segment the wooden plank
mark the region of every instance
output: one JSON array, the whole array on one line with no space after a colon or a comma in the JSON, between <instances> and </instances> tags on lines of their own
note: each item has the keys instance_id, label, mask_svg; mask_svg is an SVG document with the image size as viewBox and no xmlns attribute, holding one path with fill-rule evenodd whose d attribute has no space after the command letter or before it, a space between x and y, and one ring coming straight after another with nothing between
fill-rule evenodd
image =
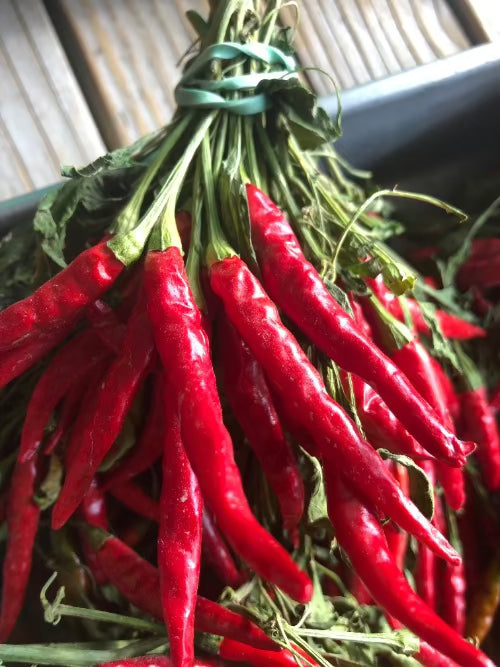
<instances>
[{"instance_id":1,"label":"wooden plank","mask_svg":"<svg viewBox=\"0 0 500 667\"><path fill-rule=\"evenodd\" d=\"M107 143L113 146L124 144L168 121L174 108L173 90L180 74L176 63L195 37L183 14L190 7L206 15L208 0L52 0L49 6L78 74ZM333 76L341 88L349 88L459 51L467 47L468 43L454 15L449 11L445 0L302 0L299 4L300 18L295 38L301 65L322 69L326 74L307 72L310 82L321 95L332 92L333 86L327 75ZM284 24L295 25L297 12L290 6L281 13Z\"/></svg>"},{"instance_id":2,"label":"wooden plank","mask_svg":"<svg viewBox=\"0 0 500 667\"><path fill-rule=\"evenodd\" d=\"M459 52L471 46L456 17L450 10L446 0L318 0L314 2L301 2L301 20L297 36L298 51L302 64L306 66L317 66L334 76L341 88L348 88ZM333 91L327 77L312 72L309 77L315 89L322 95ZM289 23L294 21L294 10L289 8L282 11L284 22Z\"/></svg>"},{"instance_id":3,"label":"wooden plank","mask_svg":"<svg viewBox=\"0 0 500 667\"><path fill-rule=\"evenodd\" d=\"M2 151L2 161L12 165L12 169L0 175L0 199L24 193L27 189L42 187L60 179L60 163L85 164L103 152L105 148L49 19L41 0L1 0L0 5L0 132L0 143Z\"/></svg>"},{"instance_id":4,"label":"wooden plank","mask_svg":"<svg viewBox=\"0 0 500 667\"><path fill-rule=\"evenodd\" d=\"M450 4L463 24L464 29L474 42L495 41L500 40L500 5L498 0L450 0Z\"/></svg>"}]
</instances>

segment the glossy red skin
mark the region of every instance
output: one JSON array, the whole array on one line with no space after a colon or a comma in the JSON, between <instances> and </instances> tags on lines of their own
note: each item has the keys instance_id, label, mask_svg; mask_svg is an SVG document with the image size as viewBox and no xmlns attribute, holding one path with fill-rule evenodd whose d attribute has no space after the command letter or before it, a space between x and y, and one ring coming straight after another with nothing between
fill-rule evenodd
<instances>
[{"instance_id":1,"label":"glossy red skin","mask_svg":"<svg viewBox=\"0 0 500 667\"><path fill-rule=\"evenodd\" d=\"M205 508L203 515L202 553L204 559L214 571L225 585L235 588L239 587L244 581L244 575L239 571L231 554L216 526L208 510Z\"/></svg>"},{"instance_id":2,"label":"glossy red skin","mask_svg":"<svg viewBox=\"0 0 500 667\"><path fill-rule=\"evenodd\" d=\"M235 326L264 370L276 393L283 397L283 404L287 412L299 426L314 438L316 447L313 453L324 459L335 460L335 465L339 466L345 479L381 513L386 515L432 548L445 559L458 560L457 554L405 496L380 457L362 437L356 426L343 409L329 397L319 374L291 333L283 326L276 307L246 265L237 257L214 263L211 268L211 284L214 291L223 301L229 318Z\"/></svg>"},{"instance_id":3,"label":"glossy red skin","mask_svg":"<svg viewBox=\"0 0 500 667\"><path fill-rule=\"evenodd\" d=\"M21 437L20 456L21 461L27 461L37 452L44 437L44 432L52 414L61 400L69 393L74 386L85 382L94 368L108 356L109 352L107 348L103 347L92 329L88 329L67 342L56 354L40 377L29 403Z\"/></svg>"},{"instance_id":4,"label":"glossy red skin","mask_svg":"<svg viewBox=\"0 0 500 667\"><path fill-rule=\"evenodd\" d=\"M317 664L311 657L304 655L305 659L297 661L292 652L285 649L278 651L264 651L230 639L225 638L222 642L219 649L219 655L224 659L237 662L244 662L255 667L298 667ZM303 652L297 649L301 654Z\"/></svg>"},{"instance_id":5,"label":"glossy red skin","mask_svg":"<svg viewBox=\"0 0 500 667\"><path fill-rule=\"evenodd\" d=\"M70 323L64 323L48 332L41 332L38 336L28 339L22 344L4 352L0 352L0 390L10 382L21 375L31 367L71 333L74 325L71 321Z\"/></svg>"},{"instance_id":6,"label":"glossy red skin","mask_svg":"<svg viewBox=\"0 0 500 667\"><path fill-rule=\"evenodd\" d=\"M68 393L64 399L60 409L57 425L54 431L48 436L44 450L45 455L51 455L55 450L61 440L70 429L73 422L76 417L84 390L83 385L75 385Z\"/></svg>"},{"instance_id":7,"label":"glossy red skin","mask_svg":"<svg viewBox=\"0 0 500 667\"><path fill-rule=\"evenodd\" d=\"M109 530L109 521L105 495L94 478L84 498L80 507L80 514L83 520L88 524L105 530ZM98 561L98 557L96 552L86 537L83 531L80 531L80 536L86 564L87 564L97 584L102 585L107 582L107 578L100 566Z\"/></svg>"},{"instance_id":8,"label":"glossy red skin","mask_svg":"<svg viewBox=\"0 0 500 667\"><path fill-rule=\"evenodd\" d=\"M494 411L489 404L485 388L481 388L461 394L461 413L463 425L468 438L473 438L478 445L476 455L481 465L482 473L487 487L491 492L500 489L500 444L499 433Z\"/></svg>"},{"instance_id":9,"label":"glossy red skin","mask_svg":"<svg viewBox=\"0 0 500 667\"><path fill-rule=\"evenodd\" d=\"M173 667L174 663L169 657L165 656L152 655L150 656L146 656L122 660L101 664L100 667ZM193 667L223 667L224 663L219 660L214 659L208 660L202 660L195 658L193 665Z\"/></svg>"},{"instance_id":10,"label":"glossy red skin","mask_svg":"<svg viewBox=\"0 0 500 667\"><path fill-rule=\"evenodd\" d=\"M490 404L491 408L496 412L500 409L500 387L497 387L493 393L491 397Z\"/></svg>"},{"instance_id":11,"label":"glossy red skin","mask_svg":"<svg viewBox=\"0 0 500 667\"><path fill-rule=\"evenodd\" d=\"M492 662L480 651L454 631L431 610L410 587L404 575L395 564L388 548L382 528L373 513L361 502L354 497L340 478L335 467L326 465L325 470L327 489L328 511L334 527L337 540L348 555L352 565L378 604L387 612L436 649L454 660L463 667L494 667Z\"/></svg>"},{"instance_id":12,"label":"glossy red skin","mask_svg":"<svg viewBox=\"0 0 500 667\"><path fill-rule=\"evenodd\" d=\"M92 325L92 329L106 347L115 353L119 353L125 332L125 326L121 323L114 310L104 301L98 299L86 309L85 313L88 320Z\"/></svg>"},{"instance_id":13,"label":"glossy red skin","mask_svg":"<svg viewBox=\"0 0 500 667\"><path fill-rule=\"evenodd\" d=\"M396 454L406 455L416 460L432 458L408 432L402 424L389 409L382 399L375 390L358 376L351 374L351 382L359 418L361 422L368 441L377 449L384 448ZM342 385L348 397L350 394L350 387L347 373L341 370L340 374Z\"/></svg>"},{"instance_id":14,"label":"glossy red skin","mask_svg":"<svg viewBox=\"0 0 500 667\"><path fill-rule=\"evenodd\" d=\"M460 412L460 400L454 385L446 372L439 362L434 358L430 356L431 363L433 367L436 377L439 382L444 395L444 400L448 411L453 421L458 419Z\"/></svg>"},{"instance_id":15,"label":"glossy red skin","mask_svg":"<svg viewBox=\"0 0 500 667\"><path fill-rule=\"evenodd\" d=\"M114 486L128 481L151 467L162 455L164 447L164 411L163 382L159 376L154 387L152 405L149 411L138 442L124 460L117 465L106 477L103 487L106 490Z\"/></svg>"},{"instance_id":16,"label":"glossy red skin","mask_svg":"<svg viewBox=\"0 0 500 667\"><path fill-rule=\"evenodd\" d=\"M450 433L454 432L453 420L448 409L447 398L439 377L435 371L435 367L428 352L420 342L415 339L400 349L393 352L391 357L420 394L435 412ZM435 465L437 477L443 487L447 501L454 511L462 509L465 503L465 479L461 470L452 468L442 461L436 461Z\"/></svg>"},{"instance_id":17,"label":"glossy red skin","mask_svg":"<svg viewBox=\"0 0 500 667\"><path fill-rule=\"evenodd\" d=\"M384 532L390 552L398 568L402 571L404 568L405 559L409 538L408 534L393 525L384 526ZM410 480L407 468L401 465L398 465L391 462L389 468L400 486L402 491L406 497L410 497Z\"/></svg>"},{"instance_id":18,"label":"glossy red skin","mask_svg":"<svg viewBox=\"0 0 500 667\"><path fill-rule=\"evenodd\" d=\"M34 499L39 465L38 456L25 463L17 461L12 476L7 501L7 523L8 529L7 548L3 564L2 587L2 604L0 614L0 643L5 643L15 626L23 607L28 583L31 571L34 545L40 518L40 508L35 504Z\"/></svg>"},{"instance_id":19,"label":"glossy red skin","mask_svg":"<svg viewBox=\"0 0 500 667\"><path fill-rule=\"evenodd\" d=\"M304 510L304 487L299 467L290 443L284 433L262 368L227 317L222 312L218 322L218 339L224 384L229 404L259 461L266 476L278 499L283 517L285 529L292 532L296 529Z\"/></svg>"},{"instance_id":20,"label":"glossy red skin","mask_svg":"<svg viewBox=\"0 0 500 667\"><path fill-rule=\"evenodd\" d=\"M195 304L179 250L173 247L164 252L149 253L145 265L145 284L156 345L167 374L171 396L176 398L180 423L182 440L205 499L222 531L236 552L263 578L279 586L291 597L305 604L311 599L312 585L306 574L300 570L288 553L256 520L249 507L235 461L231 438L224 425L215 376L211 362L209 340L203 328L200 312Z\"/></svg>"},{"instance_id":21,"label":"glossy red skin","mask_svg":"<svg viewBox=\"0 0 500 667\"><path fill-rule=\"evenodd\" d=\"M416 563L415 578L416 591L421 598L431 609L436 610L437 606L437 569L438 565L434 553L423 545L419 544ZM429 461L422 461L420 465L434 486L436 479L434 464ZM439 503L439 498L435 498L435 503Z\"/></svg>"},{"instance_id":22,"label":"glossy red skin","mask_svg":"<svg viewBox=\"0 0 500 667\"><path fill-rule=\"evenodd\" d=\"M74 323L83 313L84 309L109 290L126 266L117 259L106 243L103 242L81 253L70 265L40 287L33 295L7 308L0 313L0 352L26 342L30 338L36 338L43 332L50 332L64 323Z\"/></svg>"},{"instance_id":23,"label":"glossy red skin","mask_svg":"<svg viewBox=\"0 0 500 667\"><path fill-rule=\"evenodd\" d=\"M69 447L75 452L67 471L64 484L52 514L52 527L56 530L63 526L79 505L97 471L100 464L112 446L119 434L129 410L151 367L155 352L146 306L143 299L139 299L129 321L121 352L112 363L106 375L97 388L95 400L95 409L91 417L80 431L74 430Z\"/></svg>"},{"instance_id":24,"label":"glossy red skin","mask_svg":"<svg viewBox=\"0 0 500 667\"><path fill-rule=\"evenodd\" d=\"M121 594L139 609L157 619L163 621L163 612L160 591L160 576L158 570L133 550L117 538L111 537L98 549L99 561L105 573ZM196 603L195 626L197 631L224 636L267 650L278 649L277 645L257 626L246 618L198 595Z\"/></svg>"},{"instance_id":25,"label":"glossy red skin","mask_svg":"<svg viewBox=\"0 0 500 667\"><path fill-rule=\"evenodd\" d=\"M203 501L199 484L188 459L181 437L179 421L172 401L167 396L166 405L168 427L164 439L163 472L159 534L158 541L158 564L160 575L161 594L164 617L168 631L173 667L190 667L194 660L194 624L196 601L200 570L202 531Z\"/></svg>"},{"instance_id":26,"label":"glossy red skin","mask_svg":"<svg viewBox=\"0 0 500 667\"><path fill-rule=\"evenodd\" d=\"M463 341L486 336L486 331L480 327L458 317L437 309L434 314L440 325L443 335L450 340L456 340ZM367 279L367 283L377 297L394 317L403 322L405 321L405 315L401 304L398 298L384 284L383 278L380 274L376 279ZM406 298L406 304L412 319L413 324L417 333L430 334L430 329L424 317L420 304L412 298Z\"/></svg>"},{"instance_id":27,"label":"glossy red skin","mask_svg":"<svg viewBox=\"0 0 500 667\"><path fill-rule=\"evenodd\" d=\"M405 376L389 358L369 339L362 332L351 318L332 297L315 268L306 260L298 241L282 211L263 193L254 186L246 186L252 230L252 239L262 273L264 285L271 297L309 338L320 349L344 369L360 376L376 390L391 410L425 449L435 456L458 463L463 463L462 444L455 435L447 431L429 407L413 389Z\"/></svg>"},{"instance_id":28,"label":"glossy red skin","mask_svg":"<svg viewBox=\"0 0 500 667\"><path fill-rule=\"evenodd\" d=\"M132 479L112 486L108 491L111 495L127 507L137 514L152 521L158 522L160 518L160 504L152 498L137 484Z\"/></svg>"}]
</instances>

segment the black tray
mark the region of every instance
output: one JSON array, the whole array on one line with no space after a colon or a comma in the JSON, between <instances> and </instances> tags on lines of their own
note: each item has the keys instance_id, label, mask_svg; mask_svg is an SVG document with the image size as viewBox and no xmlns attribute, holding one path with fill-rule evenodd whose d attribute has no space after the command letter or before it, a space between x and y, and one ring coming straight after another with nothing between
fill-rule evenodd
<instances>
[{"instance_id":1,"label":"black tray","mask_svg":"<svg viewBox=\"0 0 500 667\"><path fill-rule=\"evenodd\" d=\"M500 166L500 44L486 44L435 62L345 92L342 96L344 133L337 145L339 152L355 166L373 171L376 182L414 189L440 196L460 205L465 181L482 179ZM51 187L0 203L0 234L21 221L31 219L41 198ZM337 100L333 95L321 101L331 115L337 114ZM500 189L500 175L496 195Z\"/></svg>"}]
</instances>

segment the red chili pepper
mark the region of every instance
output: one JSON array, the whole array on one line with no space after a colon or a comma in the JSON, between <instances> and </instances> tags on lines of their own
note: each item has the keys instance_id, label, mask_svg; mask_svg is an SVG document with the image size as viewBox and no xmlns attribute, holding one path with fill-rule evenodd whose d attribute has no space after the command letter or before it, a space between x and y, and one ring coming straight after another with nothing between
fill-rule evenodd
<instances>
[{"instance_id":1,"label":"red chili pepper","mask_svg":"<svg viewBox=\"0 0 500 667\"><path fill-rule=\"evenodd\" d=\"M494 390L494 391L491 397L490 404L491 409L495 411L496 412L500 410L500 386Z\"/></svg>"},{"instance_id":2,"label":"red chili pepper","mask_svg":"<svg viewBox=\"0 0 500 667\"><path fill-rule=\"evenodd\" d=\"M449 339L463 341L486 336L486 331L482 328L458 317L437 309L435 315L444 336ZM385 286L382 275L378 275L376 279L366 279L368 285L387 310L396 318L402 322L406 321L403 308L397 296L395 295ZM420 304L415 300L408 298L406 304L414 326L418 333L430 334L431 330L424 317Z\"/></svg>"},{"instance_id":3,"label":"red chili pepper","mask_svg":"<svg viewBox=\"0 0 500 667\"><path fill-rule=\"evenodd\" d=\"M454 562L458 559L456 553L404 495L380 457L362 437L355 425L342 408L329 397L320 376L293 336L282 324L277 309L254 276L239 258L231 258L211 265L211 284L214 291L224 302L227 314L266 373L276 392L281 395L286 412L314 437L318 452L325 459L335 459L343 475L362 497L366 498L382 513L390 517L402 527L432 548L441 556Z\"/></svg>"},{"instance_id":4,"label":"red chili pepper","mask_svg":"<svg viewBox=\"0 0 500 667\"><path fill-rule=\"evenodd\" d=\"M453 383L441 364L434 358L430 356L430 359L436 378L442 389L444 396L444 400L448 411L453 421L458 419L460 412L460 399Z\"/></svg>"},{"instance_id":5,"label":"red chili pepper","mask_svg":"<svg viewBox=\"0 0 500 667\"><path fill-rule=\"evenodd\" d=\"M484 654L444 623L418 596L409 585L404 575L396 566L389 551L382 528L372 512L362 503L354 497L339 477L336 468L332 465L324 465L327 487L328 509L339 545L346 551L353 566L374 598L382 608L435 648L459 663L463 667L493 667L493 663Z\"/></svg>"},{"instance_id":6,"label":"red chili pepper","mask_svg":"<svg viewBox=\"0 0 500 667\"><path fill-rule=\"evenodd\" d=\"M155 618L163 621L163 613L160 592L160 578L158 570L117 538L110 536L98 549L99 561L106 575L124 597L139 609ZM196 604L195 619L195 627L197 631L223 636L267 650L279 649L277 645L257 626L246 618L198 595Z\"/></svg>"},{"instance_id":7,"label":"red chili pepper","mask_svg":"<svg viewBox=\"0 0 500 667\"><path fill-rule=\"evenodd\" d=\"M138 442L124 460L115 467L106 475L103 489L107 490L112 487L128 481L151 467L161 456L164 448L164 415L163 380L159 374L153 390L152 405L148 414Z\"/></svg>"},{"instance_id":8,"label":"red chili pepper","mask_svg":"<svg viewBox=\"0 0 500 667\"><path fill-rule=\"evenodd\" d=\"M457 283L460 289L465 290L471 287L484 288L492 288L500 285L500 254L495 256L483 259L469 259L462 265L457 275Z\"/></svg>"},{"instance_id":9,"label":"red chili pepper","mask_svg":"<svg viewBox=\"0 0 500 667\"><path fill-rule=\"evenodd\" d=\"M408 543L408 534L391 524L388 526L384 526L384 531L388 546L394 560L398 568L402 571L404 568L405 559ZM396 480L398 481L402 491L406 497L410 497L410 480L407 468L401 465L392 463L389 467Z\"/></svg>"},{"instance_id":10,"label":"red chili pepper","mask_svg":"<svg viewBox=\"0 0 500 667\"><path fill-rule=\"evenodd\" d=\"M69 431L78 411L84 391L82 385L77 385L71 389L63 400L59 413L57 425L55 429L47 438L44 450L44 455L49 456L55 451L61 440Z\"/></svg>"},{"instance_id":11,"label":"red chili pepper","mask_svg":"<svg viewBox=\"0 0 500 667\"><path fill-rule=\"evenodd\" d=\"M40 517L40 507L34 502L35 487L38 475L39 462L37 456L28 462L24 463L17 461L12 475L7 503L7 522L8 530L7 549L3 564L2 593L2 604L0 614L0 643L5 643L15 626L23 607L27 587L31 571L34 544Z\"/></svg>"},{"instance_id":12,"label":"red chili pepper","mask_svg":"<svg viewBox=\"0 0 500 667\"><path fill-rule=\"evenodd\" d=\"M33 339L29 339L21 345L5 352L0 352L0 389L4 388L7 384L24 373L43 357L59 343L70 334L73 328L73 323L67 323L47 333L45 332Z\"/></svg>"},{"instance_id":13,"label":"red chili pepper","mask_svg":"<svg viewBox=\"0 0 500 667\"><path fill-rule=\"evenodd\" d=\"M79 431L73 431L71 447L75 454L68 468L64 484L52 514L52 525L54 530L62 527L78 506L97 471L98 467L118 436L128 412L151 366L154 355L154 344L150 329L145 300L140 299L130 318L120 354L113 362L105 377L97 389L95 399L95 408L84 428Z\"/></svg>"},{"instance_id":14,"label":"red chili pepper","mask_svg":"<svg viewBox=\"0 0 500 667\"><path fill-rule=\"evenodd\" d=\"M111 495L118 500L125 506L137 514L152 521L158 522L160 518L160 504L152 498L137 484L130 480L112 486L107 490Z\"/></svg>"},{"instance_id":15,"label":"red chili pepper","mask_svg":"<svg viewBox=\"0 0 500 667\"><path fill-rule=\"evenodd\" d=\"M359 377L353 374L349 376L346 372L341 370L340 375L344 391L348 397L352 386L357 411L368 441L377 449L384 448L396 454L404 454L416 460L432 458L408 432L401 423L389 409L377 392Z\"/></svg>"},{"instance_id":16,"label":"red chili pepper","mask_svg":"<svg viewBox=\"0 0 500 667\"><path fill-rule=\"evenodd\" d=\"M170 658L166 656L151 655L148 656L133 658L106 663L101 664L99 667L173 667L174 664ZM215 659L208 660L195 658L194 660L193 667L223 667L224 663Z\"/></svg>"},{"instance_id":17,"label":"red chili pepper","mask_svg":"<svg viewBox=\"0 0 500 667\"><path fill-rule=\"evenodd\" d=\"M85 312L87 318L92 325L92 329L103 343L107 347L115 353L119 353L123 339L125 327L120 321L113 309L106 303L99 299L89 306Z\"/></svg>"},{"instance_id":18,"label":"red chili pepper","mask_svg":"<svg viewBox=\"0 0 500 667\"><path fill-rule=\"evenodd\" d=\"M33 295L7 308L0 313L0 351L6 350L26 342L30 339L38 339L42 334L58 328L62 324L74 324L85 309L103 294L108 291L125 267L108 247L105 241L84 251L67 267L39 288Z\"/></svg>"},{"instance_id":19,"label":"red chili pepper","mask_svg":"<svg viewBox=\"0 0 500 667\"><path fill-rule=\"evenodd\" d=\"M218 332L219 352L222 363L223 378L229 403L262 467L279 501L284 521L284 528L293 533L296 529L304 511L304 488L300 471L295 455L283 431L263 370L226 316L221 314L218 324L219 328Z\"/></svg>"},{"instance_id":20,"label":"red chili pepper","mask_svg":"<svg viewBox=\"0 0 500 667\"><path fill-rule=\"evenodd\" d=\"M203 557L225 585L236 588L242 584L245 578L243 574L238 570L233 558L222 536L219 532L208 510L205 508L203 515L203 526L202 549Z\"/></svg>"},{"instance_id":21,"label":"red chili pepper","mask_svg":"<svg viewBox=\"0 0 500 667\"><path fill-rule=\"evenodd\" d=\"M414 387L433 409L449 433L454 433L453 421L449 412L446 397L438 376L435 371L429 354L419 340L415 339L407 344L391 353L391 357L397 365L405 374ZM440 461L435 461L437 476L443 487L448 502L453 509L459 510L465 505L465 485L463 473L458 469L454 469Z\"/></svg>"},{"instance_id":22,"label":"red chili pepper","mask_svg":"<svg viewBox=\"0 0 500 667\"><path fill-rule=\"evenodd\" d=\"M219 649L219 655L223 658L231 661L248 663L254 667L305 667L308 665L317 665L317 663L304 652L295 647L297 651L303 655L304 659L296 659L292 652L286 649L282 649L279 651L266 651L229 639L225 638L222 642Z\"/></svg>"},{"instance_id":23,"label":"red chili pepper","mask_svg":"<svg viewBox=\"0 0 500 667\"><path fill-rule=\"evenodd\" d=\"M202 325L200 312L195 304L179 250L172 247L164 252L150 253L146 259L145 282L151 320L157 347L166 370L173 396L176 400L179 413L182 440L194 471L198 478L203 495L223 532L236 552L241 555L250 566L265 579L279 586L293 598L305 603L312 596L312 585L306 574L301 571L281 545L257 522L250 509L244 493L239 472L235 463L231 439L223 423L222 412L210 356L209 342Z\"/></svg>"},{"instance_id":24,"label":"red chili pepper","mask_svg":"<svg viewBox=\"0 0 500 667\"><path fill-rule=\"evenodd\" d=\"M481 374L471 359L462 352L459 359L463 370L463 375L461 379L463 391L460 395L461 405L461 423L467 436L473 437L478 444L476 455L480 463L483 475L487 488L492 492L500 489L500 441L499 432L494 412L489 403L487 394Z\"/></svg>"},{"instance_id":25,"label":"red chili pepper","mask_svg":"<svg viewBox=\"0 0 500 667\"><path fill-rule=\"evenodd\" d=\"M373 604L373 600L371 595L361 580L353 570L349 574L349 579L348 586L349 590L354 597L360 605L368 605Z\"/></svg>"},{"instance_id":26,"label":"red chili pepper","mask_svg":"<svg viewBox=\"0 0 500 667\"><path fill-rule=\"evenodd\" d=\"M52 414L59 403L75 385L80 385L84 383L94 368L110 355L108 349L98 344L99 340L93 330L89 329L82 332L63 346L57 353L39 379L29 403L21 437L20 460L27 461L38 451L44 436L44 432Z\"/></svg>"},{"instance_id":27,"label":"red chili pepper","mask_svg":"<svg viewBox=\"0 0 500 667\"><path fill-rule=\"evenodd\" d=\"M428 548L423 545L419 544L416 563L415 576L416 591L420 597L430 608L435 610L437 607L437 564L435 556ZM433 486L435 485L436 477L433 463L424 461L419 464L426 474ZM439 498L435 498L435 505L439 502Z\"/></svg>"},{"instance_id":28,"label":"red chili pepper","mask_svg":"<svg viewBox=\"0 0 500 667\"><path fill-rule=\"evenodd\" d=\"M168 630L173 667L190 667L194 660L194 615L200 570L202 535L203 502L198 481L192 469L181 439L180 427L175 408L167 396L166 404L168 429L164 439L163 474L159 536L158 541L158 557L163 613Z\"/></svg>"},{"instance_id":29,"label":"red chili pepper","mask_svg":"<svg viewBox=\"0 0 500 667\"><path fill-rule=\"evenodd\" d=\"M247 186L247 193L254 245L266 288L273 299L309 338L319 348L341 367L360 376L376 390L391 410L427 451L436 456L462 464L464 460L463 443L445 429L437 417L391 360L384 355L372 342L363 335L350 316L345 313L331 295L314 267L305 259L299 243L282 211L265 195L254 186Z\"/></svg>"},{"instance_id":30,"label":"red chili pepper","mask_svg":"<svg viewBox=\"0 0 500 667\"><path fill-rule=\"evenodd\" d=\"M109 522L105 496L102 490L94 479L84 498L80 507L80 514L84 521L91 526L97 527L105 530L109 530ZM80 530L80 535L85 561L89 568L97 584L102 585L107 582L107 578L100 567L97 554L88 540L84 532Z\"/></svg>"}]
</instances>

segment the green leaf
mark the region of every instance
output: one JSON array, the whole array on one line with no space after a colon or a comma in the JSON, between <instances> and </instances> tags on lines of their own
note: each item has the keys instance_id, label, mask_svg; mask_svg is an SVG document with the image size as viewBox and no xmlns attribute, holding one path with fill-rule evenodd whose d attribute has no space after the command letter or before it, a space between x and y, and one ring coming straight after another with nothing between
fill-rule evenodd
<instances>
[{"instance_id":1,"label":"green leaf","mask_svg":"<svg viewBox=\"0 0 500 667\"><path fill-rule=\"evenodd\" d=\"M322 468L318 459L310 455L302 448L302 452L309 465L312 470L308 479L307 484L309 488L309 497L305 514L307 525L311 528L326 528L329 532L333 532L327 509L327 501Z\"/></svg>"},{"instance_id":2,"label":"green leaf","mask_svg":"<svg viewBox=\"0 0 500 667\"><path fill-rule=\"evenodd\" d=\"M186 17L196 33L199 37L203 38L206 34L208 30L209 24L205 20L199 13L194 10L188 10L186 13Z\"/></svg>"},{"instance_id":3,"label":"green leaf","mask_svg":"<svg viewBox=\"0 0 500 667\"><path fill-rule=\"evenodd\" d=\"M429 521L434 517L434 489L430 480L424 471L410 458L406 456L394 454L384 449L379 449L377 453L385 460L389 459L407 468L410 477L411 487L411 497L415 504Z\"/></svg>"},{"instance_id":4,"label":"green leaf","mask_svg":"<svg viewBox=\"0 0 500 667\"><path fill-rule=\"evenodd\" d=\"M35 500L42 510L45 510L54 504L59 496L62 484L63 470L62 463L56 455L50 456L49 469L46 476L42 482L36 495Z\"/></svg>"},{"instance_id":5,"label":"green leaf","mask_svg":"<svg viewBox=\"0 0 500 667\"><path fill-rule=\"evenodd\" d=\"M302 85L297 78L291 79L280 79L263 81L256 87L256 93L264 93L272 99L273 103L285 116L289 127L300 147L305 150L314 150L325 144L335 140L338 136L338 128L323 108L319 107L317 97L313 92Z\"/></svg>"}]
</instances>

